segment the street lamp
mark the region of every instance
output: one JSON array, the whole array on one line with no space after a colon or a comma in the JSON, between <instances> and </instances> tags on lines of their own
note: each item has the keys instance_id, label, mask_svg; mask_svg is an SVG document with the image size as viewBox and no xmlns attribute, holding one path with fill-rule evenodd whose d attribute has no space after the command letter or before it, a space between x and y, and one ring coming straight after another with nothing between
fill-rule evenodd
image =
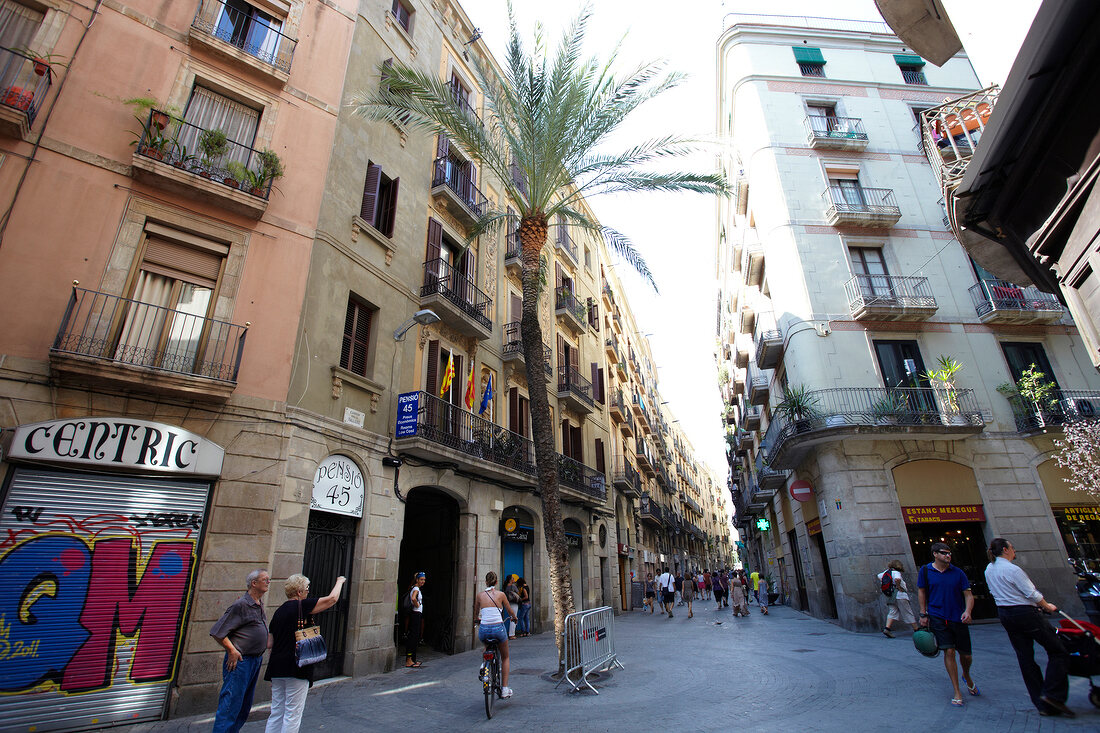
<instances>
[{"instance_id":1,"label":"street lamp","mask_svg":"<svg viewBox=\"0 0 1100 733\"><path fill-rule=\"evenodd\" d=\"M394 341L402 341L408 331L416 324L429 325L440 321L442 319L433 311L428 309L424 309L417 312L403 323L393 333Z\"/></svg>"}]
</instances>

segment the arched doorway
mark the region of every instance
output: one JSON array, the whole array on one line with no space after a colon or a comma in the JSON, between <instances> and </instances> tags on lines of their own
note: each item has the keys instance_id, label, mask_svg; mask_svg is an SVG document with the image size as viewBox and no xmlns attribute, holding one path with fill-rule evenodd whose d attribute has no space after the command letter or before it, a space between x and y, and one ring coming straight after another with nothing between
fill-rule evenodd
<instances>
[{"instance_id":1,"label":"arched doorway","mask_svg":"<svg viewBox=\"0 0 1100 733\"><path fill-rule=\"evenodd\" d=\"M422 642L437 650L449 654L453 652L456 621L456 581L458 577L458 526L459 506L455 500L440 490L429 487L416 487L409 492L405 505L405 519L398 566L398 600L408 587L415 573L426 572ZM402 629L394 636L400 639Z\"/></svg>"},{"instance_id":2,"label":"arched doorway","mask_svg":"<svg viewBox=\"0 0 1100 733\"><path fill-rule=\"evenodd\" d=\"M952 563L967 573L975 599L974 618L992 618L996 616L996 608L985 581L983 569L987 566L984 507L981 496L972 468L946 460L922 459L899 464L892 471L914 560L918 568L932 561L930 548L933 542L944 542L953 549Z\"/></svg>"},{"instance_id":3,"label":"arched doorway","mask_svg":"<svg viewBox=\"0 0 1100 733\"><path fill-rule=\"evenodd\" d=\"M583 591L585 584L583 554L583 531L581 525L574 519L565 519L563 523L567 543L569 550L569 560L575 610L581 610L587 607L585 601Z\"/></svg>"}]
</instances>

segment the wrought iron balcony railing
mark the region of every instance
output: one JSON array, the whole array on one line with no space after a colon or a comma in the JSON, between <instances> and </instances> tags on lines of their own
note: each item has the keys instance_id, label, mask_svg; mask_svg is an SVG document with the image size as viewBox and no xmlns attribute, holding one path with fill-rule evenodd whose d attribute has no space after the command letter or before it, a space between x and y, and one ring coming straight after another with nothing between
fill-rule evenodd
<instances>
[{"instance_id":1,"label":"wrought iron balcony railing","mask_svg":"<svg viewBox=\"0 0 1100 733\"><path fill-rule=\"evenodd\" d=\"M424 262L424 278L420 293L421 297L440 295L455 305L470 318L489 330L493 327L490 315L493 301L472 283L468 278L444 259L440 258Z\"/></svg>"},{"instance_id":2,"label":"wrought iron balcony railing","mask_svg":"<svg viewBox=\"0 0 1100 733\"><path fill-rule=\"evenodd\" d=\"M636 493L640 493L641 487L641 478L639 473L630 462L620 455L616 461L616 467L613 479L616 485L621 485L629 487Z\"/></svg>"},{"instance_id":3,"label":"wrought iron balcony railing","mask_svg":"<svg viewBox=\"0 0 1100 733\"><path fill-rule=\"evenodd\" d=\"M827 138L860 141L866 141L868 138L861 119L845 117L811 115L806 118L810 131L811 138Z\"/></svg>"},{"instance_id":4,"label":"wrought iron balcony railing","mask_svg":"<svg viewBox=\"0 0 1100 733\"><path fill-rule=\"evenodd\" d=\"M558 249L562 250L569 255L574 263L579 263L577 244L573 241L569 233L567 224L558 224L557 229L555 242Z\"/></svg>"},{"instance_id":5,"label":"wrought iron balcony railing","mask_svg":"<svg viewBox=\"0 0 1100 733\"><path fill-rule=\"evenodd\" d=\"M926 156L940 180L941 185L948 193L957 186L963 175L992 113L999 95L999 87L992 86L985 89L953 99L943 104L924 110L921 114L922 151Z\"/></svg>"},{"instance_id":6,"label":"wrought iron balcony railing","mask_svg":"<svg viewBox=\"0 0 1100 733\"><path fill-rule=\"evenodd\" d=\"M522 249L522 245L518 230L506 235L506 242L505 261L507 265L511 260L520 261Z\"/></svg>"},{"instance_id":7,"label":"wrought iron balcony railing","mask_svg":"<svg viewBox=\"0 0 1100 733\"><path fill-rule=\"evenodd\" d=\"M1034 286L1022 287L1006 281L995 279L983 279L969 288L977 314L981 317L993 317L999 312L1031 312L1037 315L1049 314L1054 319L1060 317L1064 310L1062 305L1054 295L1041 291Z\"/></svg>"},{"instance_id":8,"label":"wrought iron balcony railing","mask_svg":"<svg viewBox=\"0 0 1100 733\"><path fill-rule=\"evenodd\" d=\"M857 274L845 283L845 289L850 311L855 313L872 306L904 308L935 309L938 305L926 277L907 277L883 275L871 275Z\"/></svg>"},{"instance_id":9,"label":"wrought iron balcony railing","mask_svg":"<svg viewBox=\"0 0 1100 733\"><path fill-rule=\"evenodd\" d=\"M793 419L776 414L767 428L763 443L768 446L773 466L779 468L791 468L777 460L785 445L792 438L834 428L846 428L899 426L912 428L927 427L958 427L983 428L984 419L972 389L939 389L927 387L906 387L890 388L875 387L871 388L836 388L810 391L808 397L811 407L803 416Z\"/></svg>"},{"instance_id":10,"label":"wrought iron balcony railing","mask_svg":"<svg viewBox=\"0 0 1100 733\"><path fill-rule=\"evenodd\" d=\"M601 502L606 501L606 480L604 474L562 454L558 454L559 465L558 469L559 483L564 486L577 491Z\"/></svg>"},{"instance_id":11,"label":"wrought iron balcony railing","mask_svg":"<svg viewBox=\"0 0 1100 733\"><path fill-rule=\"evenodd\" d=\"M561 366L558 370L558 393L568 392L582 402L590 406L594 406L591 382L583 377L577 369L571 366Z\"/></svg>"},{"instance_id":12,"label":"wrought iron balcony railing","mask_svg":"<svg viewBox=\"0 0 1100 733\"><path fill-rule=\"evenodd\" d=\"M455 194L461 201L475 216L480 217L487 207L487 199L470 177L466 171L466 164L461 164L448 157L441 157L434 160L431 187L444 186Z\"/></svg>"},{"instance_id":13,"label":"wrought iron balcony railing","mask_svg":"<svg viewBox=\"0 0 1100 733\"><path fill-rule=\"evenodd\" d=\"M237 48L263 62L289 74L297 41L283 34L279 20L262 17L255 12L245 13L219 0L201 0L193 22L193 27Z\"/></svg>"},{"instance_id":14,"label":"wrought iron balcony railing","mask_svg":"<svg viewBox=\"0 0 1100 733\"><path fill-rule=\"evenodd\" d=\"M228 139L226 153L211 158L201 152L201 141L208 130L189 123L160 110L151 110L137 145L136 152L145 157L168 164L180 170L265 200L269 198L274 178L265 172L262 152Z\"/></svg>"},{"instance_id":15,"label":"wrought iron balcony railing","mask_svg":"<svg viewBox=\"0 0 1100 733\"><path fill-rule=\"evenodd\" d=\"M236 383L242 357L247 327L163 306L80 288L74 288L51 350L55 353L90 357L120 364L232 383Z\"/></svg>"},{"instance_id":16,"label":"wrought iron balcony railing","mask_svg":"<svg viewBox=\"0 0 1100 733\"><path fill-rule=\"evenodd\" d=\"M25 113L28 125L32 123L52 85L52 70L49 64L4 47L0 47L0 104Z\"/></svg>"},{"instance_id":17,"label":"wrought iron balcony railing","mask_svg":"<svg viewBox=\"0 0 1100 733\"><path fill-rule=\"evenodd\" d=\"M469 93L456 82L452 80L448 85L451 89L452 95L458 105L467 116L478 125L484 127L483 122L473 105L469 101Z\"/></svg>"},{"instance_id":18,"label":"wrought iron balcony railing","mask_svg":"<svg viewBox=\"0 0 1100 733\"><path fill-rule=\"evenodd\" d=\"M536 472L534 445L531 440L482 418L458 405L451 404L430 393L420 391L417 418L417 436L477 458L533 476Z\"/></svg>"},{"instance_id":19,"label":"wrought iron balcony railing","mask_svg":"<svg viewBox=\"0 0 1100 733\"><path fill-rule=\"evenodd\" d=\"M1094 418L1100 411L1100 392L1094 391L1064 390L1054 390L1044 402L1038 404L1016 395L1009 398L1017 430L1021 432L1035 432L1060 427L1066 423L1083 418Z\"/></svg>"},{"instance_id":20,"label":"wrought iron balcony railing","mask_svg":"<svg viewBox=\"0 0 1100 733\"><path fill-rule=\"evenodd\" d=\"M503 354L506 360L512 355L524 356L521 332L521 325L519 321L515 321L504 325L503 330ZM549 377L552 375L552 368L551 364L552 352L549 346L543 344L543 361L544 369Z\"/></svg>"},{"instance_id":21,"label":"wrought iron balcony railing","mask_svg":"<svg viewBox=\"0 0 1100 733\"><path fill-rule=\"evenodd\" d=\"M555 289L555 309L567 311L575 318L582 323L587 323L587 306L577 298L570 288L564 286Z\"/></svg>"},{"instance_id":22,"label":"wrought iron balcony railing","mask_svg":"<svg viewBox=\"0 0 1100 733\"><path fill-rule=\"evenodd\" d=\"M902 70L903 79L906 84L917 85L928 85L928 82L923 71L906 70Z\"/></svg>"},{"instance_id":23,"label":"wrought iron balcony railing","mask_svg":"<svg viewBox=\"0 0 1100 733\"><path fill-rule=\"evenodd\" d=\"M821 195L828 209L843 214L900 214L900 210L895 201L894 193L891 189L867 188L860 186L839 186L831 185Z\"/></svg>"},{"instance_id":24,"label":"wrought iron balcony railing","mask_svg":"<svg viewBox=\"0 0 1100 733\"><path fill-rule=\"evenodd\" d=\"M641 496L640 502L639 513L641 518L654 520L658 523L662 523L664 519L664 513L660 504L652 498L647 492Z\"/></svg>"}]
</instances>

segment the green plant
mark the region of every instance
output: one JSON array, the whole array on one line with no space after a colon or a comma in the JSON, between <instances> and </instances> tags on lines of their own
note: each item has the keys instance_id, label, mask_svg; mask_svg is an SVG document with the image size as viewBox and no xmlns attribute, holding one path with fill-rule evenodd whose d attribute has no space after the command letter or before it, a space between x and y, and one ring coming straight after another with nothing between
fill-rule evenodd
<instances>
[{"instance_id":1,"label":"green plant","mask_svg":"<svg viewBox=\"0 0 1100 733\"><path fill-rule=\"evenodd\" d=\"M877 420L881 420L886 418L895 416L899 413L908 410L908 404L906 400L902 395L895 393L889 393L876 401L871 406L871 410L873 417Z\"/></svg>"},{"instance_id":2,"label":"green plant","mask_svg":"<svg viewBox=\"0 0 1100 733\"><path fill-rule=\"evenodd\" d=\"M1015 384L1006 382L996 386L996 391L997 391L1007 398L1010 399L1019 395L1018 389Z\"/></svg>"},{"instance_id":3,"label":"green plant","mask_svg":"<svg viewBox=\"0 0 1100 733\"><path fill-rule=\"evenodd\" d=\"M961 363L945 355L940 355L937 361L938 368L926 370L922 377L932 383L933 387L940 391L943 396L946 408L952 413L960 413L958 398L958 392L955 386L955 376L962 367Z\"/></svg>"},{"instance_id":4,"label":"green plant","mask_svg":"<svg viewBox=\"0 0 1100 733\"><path fill-rule=\"evenodd\" d=\"M283 176L285 172L280 156L274 151L266 148L258 153L259 163L259 169L257 172L260 177L261 185L256 187L261 187Z\"/></svg>"},{"instance_id":5,"label":"green plant","mask_svg":"<svg viewBox=\"0 0 1100 733\"><path fill-rule=\"evenodd\" d=\"M818 404L818 398L804 385L796 385L798 386L785 388L782 401L775 406L775 412L792 421L798 421L810 419L817 415L816 405Z\"/></svg>"},{"instance_id":6,"label":"green plant","mask_svg":"<svg viewBox=\"0 0 1100 733\"><path fill-rule=\"evenodd\" d=\"M253 188L253 182L257 180L258 174L248 168L243 164L237 161L230 161L227 165L227 169L231 177L243 188Z\"/></svg>"},{"instance_id":7,"label":"green plant","mask_svg":"<svg viewBox=\"0 0 1100 733\"><path fill-rule=\"evenodd\" d=\"M1016 384L1020 397L1029 401L1039 408L1052 406L1057 400L1055 395L1056 385L1033 363L1023 372Z\"/></svg>"},{"instance_id":8,"label":"green plant","mask_svg":"<svg viewBox=\"0 0 1100 733\"><path fill-rule=\"evenodd\" d=\"M228 139L225 132L219 129L209 129L202 132L199 136L198 142L199 148L202 154L202 162L208 166L215 160L225 155L229 149Z\"/></svg>"}]
</instances>

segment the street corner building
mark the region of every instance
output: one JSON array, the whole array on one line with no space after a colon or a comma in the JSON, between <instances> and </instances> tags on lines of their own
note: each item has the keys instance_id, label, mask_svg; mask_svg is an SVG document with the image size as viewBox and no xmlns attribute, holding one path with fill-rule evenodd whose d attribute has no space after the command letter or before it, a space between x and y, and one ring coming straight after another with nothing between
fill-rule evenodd
<instances>
[{"instance_id":1,"label":"street corner building","mask_svg":"<svg viewBox=\"0 0 1100 733\"><path fill-rule=\"evenodd\" d=\"M79 730L215 711L223 653L207 631L243 592L248 571L266 567L275 581L264 602L269 615L282 602L282 580L301 571L321 590L343 574L349 582L336 608L318 618L330 652L315 678L363 675L393 669L400 656L400 596L416 572L427 573L424 641L445 654L472 648L472 597L486 571L524 576L531 587L533 632L552 629L552 605L519 328L520 288L514 231L481 236L465 247L467 229L485 207L507 208L498 185L448 141L352 115L350 100L378 86L387 61L398 60L441 75L475 118L484 104L469 57L495 65L459 4L416 0L211 0L77 4L62 0L0 0L0 191L8 214L0 228L0 568L0 719L8 730ZM665 563L685 568L732 561L727 499L662 400L644 325L636 322L603 242L558 223L544 249L555 280L540 313L576 606L626 611L641 603L640 575Z\"/></svg>"},{"instance_id":2,"label":"street corner building","mask_svg":"<svg viewBox=\"0 0 1100 733\"><path fill-rule=\"evenodd\" d=\"M953 52L931 66L879 22L730 14L718 42L718 132L727 142L724 162L737 194L720 206L718 229L720 379L726 400L731 490L747 559L793 607L865 632L881 628L883 610L875 578L893 558L903 561L911 588L933 542L947 541L974 588L976 618L993 618L996 608L984 582L985 548L995 536L1010 536L1031 576L1044 578L1043 593L1074 615L1082 615L1069 558L1097 565L1097 510L1087 496L1070 490L1052 456L1064 422L1100 411L1100 380L1070 314L1056 296L1032 286L1001 280L968 256L951 226L940 178L946 148L973 145L993 112L966 54ZM972 102L934 137L921 113L955 97ZM1026 375L1050 389L1050 409L1026 398Z\"/></svg>"}]
</instances>

